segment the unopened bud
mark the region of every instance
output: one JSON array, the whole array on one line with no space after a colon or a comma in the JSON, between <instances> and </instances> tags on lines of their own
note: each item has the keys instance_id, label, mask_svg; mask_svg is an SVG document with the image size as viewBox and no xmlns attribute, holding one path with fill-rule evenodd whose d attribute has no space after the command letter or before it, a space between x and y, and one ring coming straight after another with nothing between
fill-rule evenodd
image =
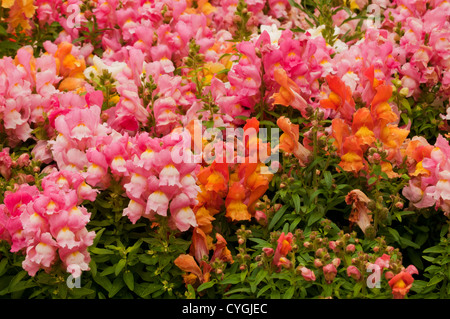
<instances>
[{"instance_id":1,"label":"unopened bud","mask_svg":"<svg viewBox=\"0 0 450 319\"><path fill-rule=\"evenodd\" d=\"M408 87L404 87L399 91L399 95L404 97L408 96L409 92L409 88Z\"/></svg>"}]
</instances>

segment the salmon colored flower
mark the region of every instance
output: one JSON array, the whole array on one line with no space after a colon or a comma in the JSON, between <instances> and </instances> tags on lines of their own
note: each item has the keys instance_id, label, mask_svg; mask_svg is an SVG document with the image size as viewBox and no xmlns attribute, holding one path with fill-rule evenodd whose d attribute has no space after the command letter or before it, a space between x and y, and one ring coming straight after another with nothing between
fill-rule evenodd
<instances>
[{"instance_id":1,"label":"salmon colored flower","mask_svg":"<svg viewBox=\"0 0 450 319\"><path fill-rule=\"evenodd\" d=\"M193 256L188 254L182 254L175 259L174 264L186 273L183 276L186 286L190 284L195 287L210 280L210 273L212 270L211 262L212 264L217 258L223 262L230 262L231 264L234 262L232 258L231 253L226 246L227 244L226 240L221 235L217 233L216 238L217 241L214 248L214 251L210 260L206 260L205 256L208 256L209 249L205 251L205 238L201 236L195 240L200 240L201 244L197 243L193 251L199 250L196 253L196 260L202 260L197 263Z\"/></svg>"},{"instance_id":2,"label":"salmon colored flower","mask_svg":"<svg viewBox=\"0 0 450 319\"><path fill-rule=\"evenodd\" d=\"M274 104L278 104L286 106L291 106L296 109L300 111L303 117L306 117L306 111L307 103L300 94L299 95L300 90L296 83L292 79L288 78L287 74L285 70L281 68L276 68L274 71L274 77L276 82L281 86L278 93L273 94Z\"/></svg>"},{"instance_id":3,"label":"salmon colored flower","mask_svg":"<svg viewBox=\"0 0 450 319\"><path fill-rule=\"evenodd\" d=\"M227 196L226 203L226 215L224 215L234 221L251 220L251 215L248 211L248 206L242 202L245 198L245 188L240 182L235 182L230 188Z\"/></svg>"},{"instance_id":4,"label":"salmon colored flower","mask_svg":"<svg viewBox=\"0 0 450 319\"><path fill-rule=\"evenodd\" d=\"M308 156L312 153L299 142L299 125L293 125L288 118L282 116L277 120L277 124L284 133L280 137L280 143L279 148L288 154L293 154L298 159L301 166L305 166L308 160Z\"/></svg>"},{"instance_id":5,"label":"salmon colored flower","mask_svg":"<svg viewBox=\"0 0 450 319\"><path fill-rule=\"evenodd\" d=\"M343 150L343 146L345 139L351 135L351 131L349 126L345 122L343 119L339 118L334 118L332 121L332 135L335 140L333 144L337 149L338 153L342 154Z\"/></svg>"},{"instance_id":6,"label":"salmon colored flower","mask_svg":"<svg viewBox=\"0 0 450 319\"><path fill-rule=\"evenodd\" d=\"M86 64L84 58L77 58L71 54L73 46L70 42L61 42L58 46L57 50L54 54L56 61L56 67L57 75L64 77L64 78L59 85L59 90L74 90L81 87L84 82L84 71L86 68Z\"/></svg>"},{"instance_id":7,"label":"salmon colored flower","mask_svg":"<svg viewBox=\"0 0 450 319\"><path fill-rule=\"evenodd\" d=\"M411 288L414 281L414 279L410 273L404 270L399 273L400 274L395 275L392 279L389 280L389 286L391 287L394 298L395 299L403 299L406 294L408 293Z\"/></svg>"},{"instance_id":8,"label":"salmon colored flower","mask_svg":"<svg viewBox=\"0 0 450 319\"><path fill-rule=\"evenodd\" d=\"M209 281L209 273L204 275L202 271L197 263L194 258L194 257L188 254L183 254L174 259L174 264L183 271L187 273L183 277L186 285L190 284L194 284L197 280L201 283Z\"/></svg>"},{"instance_id":9,"label":"salmon colored flower","mask_svg":"<svg viewBox=\"0 0 450 319\"><path fill-rule=\"evenodd\" d=\"M340 78L336 76L328 75L326 78L328 85L332 92L329 94L328 98L320 101L320 104L323 108L332 109L338 112L344 120L346 120L349 124L352 120L352 116L355 111L355 103L352 97L352 93L350 87L346 86L344 82Z\"/></svg>"},{"instance_id":10,"label":"salmon colored flower","mask_svg":"<svg viewBox=\"0 0 450 319\"><path fill-rule=\"evenodd\" d=\"M31 25L28 19L32 18L35 13L36 8L37 8L34 4L34 0L5 0L0 3L3 8L10 8L9 14L6 20L8 24L8 32L14 32L19 25L26 31L31 29Z\"/></svg>"},{"instance_id":11,"label":"salmon colored flower","mask_svg":"<svg viewBox=\"0 0 450 319\"><path fill-rule=\"evenodd\" d=\"M364 166L363 151L361 148L360 140L356 136L352 135L345 139L343 146L343 151L344 155L341 157L341 161L339 164L345 171L354 172L359 172Z\"/></svg>"},{"instance_id":12,"label":"salmon colored flower","mask_svg":"<svg viewBox=\"0 0 450 319\"><path fill-rule=\"evenodd\" d=\"M283 265L287 265L288 261L286 257L288 253L292 250L293 234L288 232L287 236L283 231L277 241L278 244L274 254L273 263L275 266L279 267Z\"/></svg>"}]
</instances>

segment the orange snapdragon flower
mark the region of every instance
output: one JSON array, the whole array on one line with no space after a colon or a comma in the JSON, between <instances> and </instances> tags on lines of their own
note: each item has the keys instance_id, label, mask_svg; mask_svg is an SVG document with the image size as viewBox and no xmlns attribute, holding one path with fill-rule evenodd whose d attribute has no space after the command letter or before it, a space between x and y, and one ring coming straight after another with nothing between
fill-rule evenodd
<instances>
[{"instance_id":1,"label":"orange snapdragon flower","mask_svg":"<svg viewBox=\"0 0 450 319\"><path fill-rule=\"evenodd\" d=\"M359 140L357 136L352 135L345 139L343 146L343 151L344 155L341 156L341 161L339 164L345 171L349 171L358 172L364 167L363 150L361 149L361 145Z\"/></svg>"},{"instance_id":2,"label":"orange snapdragon flower","mask_svg":"<svg viewBox=\"0 0 450 319\"><path fill-rule=\"evenodd\" d=\"M311 152L306 148L298 141L299 137L299 125L293 125L288 118L282 116L277 120L277 124L284 133L280 137L280 141L279 148L287 154L293 154L298 159L301 166L305 166L306 163Z\"/></svg>"},{"instance_id":3,"label":"orange snapdragon flower","mask_svg":"<svg viewBox=\"0 0 450 319\"><path fill-rule=\"evenodd\" d=\"M355 111L355 103L352 97L352 93L350 87L346 86L344 82L340 78L336 76L328 75L326 78L329 87L332 92L329 94L328 98L320 101L320 105L324 108L332 109L336 111L340 114L343 119L350 123L352 119L353 114Z\"/></svg>"},{"instance_id":4,"label":"orange snapdragon flower","mask_svg":"<svg viewBox=\"0 0 450 319\"><path fill-rule=\"evenodd\" d=\"M58 89L63 91L64 90L74 90L81 87L84 82L84 76L83 72L86 68L85 60L82 58L77 58L71 54L72 49L73 45L68 42L63 42L58 45L58 48L54 55L56 60L56 66L57 74L65 78L60 82Z\"/></svg>"},{"instance_id":5,"label":"orange snapdragon flower","mask_svg":"<svg viewBox=\"0 0 450 319\"><path fill-rule=\"evenodd\" d=\"M391 287L394 298L395 299L403 299L404 297L409 291L412 286L414 279L410 273L406 271L401 271L400 273L396 275L391 279L388 281L390 287Z\"/></svg>"},{"instance_id":6,"label":"orange snapdragon flower","mask_svg":"<svg viewBox=\"0 0 450 319\"><path fill-rule=\"evenodd\" d=\"M205 256L209 256L209 249L205 251L206 242L199 243L193 248L195 257L189 254L182 254L175 259L174 264L184 272L183 277L186 286L190 284L195 287L210 280L210 273L212 270L211 264L217 259L226 262L233 263L232 255L228 248L226 247L227 243L223 236L217 233L216 236L216 244L213 245L214 251L210 261L205 261ZM195 240L201 241L206 239L201 236ZM201 251L197 252L194 251L200 247Z\"/></svg>"},{"instance_id":7,"label":"orange snapdragon flower","mask_svg":"<svg viewBox=\"0 0 450 319\"><path fill-rule=\"evenodd\" d=\"M33 5L34 1L32 0L5 0L1 1L2 8L8 8L10 9L8 17L6 19L8 26L7 32L13 33L18 26L20 25L24 31L32 30L31 29L30 19L34 16L37 7Z\"/></svg>"},{"instance_id":8,"label":"orange snapdragon flower","mask_svg":"<svg viewBox=\"0 0 450 319\"><path fill-rule=\"evenodd\" d=\"M242 202L246 198L246 194L245 187L239 182L234 182L231 186L229 190L225 204L226 204L226 215L224 215L234 221L251 220L252 215L249 213L247 205Z\"/></svg>"},{"instance_id":9,"label":"orange snapdragon flower","mask_svg":"<svg viewBox=\"0 0 450 319\"><path fill-rule=\"evenodd\" d=\"M303 117L306 117L306 111L307 103L300 94L300 90L298 86L292 79L288 78L287 74L285 70L281 68L276 68L274 71L274 77L276 82L281 86L278 93L273 94L272 96L274 99L274 104L278 104L286 106L291 106L296 109L300 111Z\"/></svg>"}]
</instances>

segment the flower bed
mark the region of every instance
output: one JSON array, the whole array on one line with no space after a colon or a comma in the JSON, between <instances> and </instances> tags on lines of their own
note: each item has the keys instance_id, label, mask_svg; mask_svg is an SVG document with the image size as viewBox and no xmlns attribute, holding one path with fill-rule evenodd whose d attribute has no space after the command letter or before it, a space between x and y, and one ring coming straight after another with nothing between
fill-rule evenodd
<instances>
[{"instance_id":1,"label":"flower bed","mask_svg":"<svg viewBox=\"0 0 450 319\"><path fill-rule=\"evenodd\" d=\"M81 1L1 0L0 5L0 283L0 295L9 298L191 298L219 299L234 298L450 298L450 253L450 129L450 2L443 0L348 1L314 0L243 0Z\"/></svg>"}]
</instances>

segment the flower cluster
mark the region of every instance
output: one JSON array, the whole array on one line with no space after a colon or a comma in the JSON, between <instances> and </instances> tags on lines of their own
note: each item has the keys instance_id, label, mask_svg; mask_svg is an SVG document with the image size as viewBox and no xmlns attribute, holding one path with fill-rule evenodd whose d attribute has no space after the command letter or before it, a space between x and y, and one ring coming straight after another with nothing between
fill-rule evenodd
<instances>
[{"instance_id":1,"label":"flower cluster","mask_svg":"<svg viewBox=\"0 0 450 319\"><path fill-rule=\"evenodd\" d=\"M101 251L107 255L99 268L104 276L124 273L123 282L135 294L146 290L131 273L137 263L153 261L126 256L143 252L142 243L165 247L164 253L178 252L172 261L182 271L186 289L212 287L223 279L233 282L237 278L223 274L229 265L236 272L260 281L240 290L254 293L262 278L249 263L255 255L257 266L281 279L286 271L299 278L307 288L321 282L322 287L346 286L338 281L345 277L361 289L367 270L380 269L396 298L403 298L413 287L414 265L404 269L398 247L408 249L408 256L420 269L427 269L414 249L435 241L427 223L416 238L410 218L422 219L421 209L432 208L443 211L447 222L450 215L450 105L450 6L448 0L350 0L337 6L336 1L316 0L317 8L296 0L164 0L158 1L120 0L5 0L0 3L0 42L9 44L0 47L0 200L0 237L10 252L25 255L22 266L33 277L42 269L48 273L66 271L77 277L90 268L91 254ZM255 238L257 254L251 256L246 244L253 235L270 236L270 240ZM163 245L189 240L188 246L172 250ZM114 219L92 220L105 217L107 207L117 213ZM380 16L370 17L367 10L375 6ZM446 235L446 225L439 224L436 233ZM226 237L243 224L253 229L240 228L235 237ZM110 286L106 280L95 280L106 291ZM124 235L126 229L140 232L145 227L145 233ZM330 232L330 216L338 220ZM367 240L364 245L359 242L357 231ZM104 251L90 246L104 243ZM163 261L155 273L167 268ZM267 130L282 133L268 137ZM115 265L105 269L105 260ZM97 265L93 267L93 279L97 274ZM237 242L237 250L227 248ZM159 236L154 242L146 237Z\"/></svg>"},{"instance_id":2,"label":"flower cluster","mask_svg":"<svg viewBox=\"0 0 450 319\"><path fill-rule=\"evenodd\" d=\"M450 149L449 142L443 136L439 135L434 145L430 145L425 139L416 137L410 141L406 150L408 154L411 179L408 184L403 190L403 194L410 202L414 206L418 208L423 208L435 206L436 208L441 208L447 217L450 213L450 195L449 191L450 181L449 175L450 163Z\"/></svg>"},{"instance_id":3,"label":"flower cluster","mask_svg":"<svg viewBox=\"0 0 450 319\"><path fill-rule=\"evenodd\" d=\"M26 184L20 185L16 191L6 193L4 204L0 205L1 219L1 238L11 243L11 252L25 251L26 257L22 265L30 276L34 276L39 269L43 269L48 272L61 261L65 269L75 277L79 277L82 271L89 270L90 255L87 249L92 243L96 232L88 232L86 226L90 219L90 213L80 204L85 200L94 201L98 192L88 185L80 174L62 170L53 172L42 179L42 193L37 187Z\"/></svg>"}]
</instances>

